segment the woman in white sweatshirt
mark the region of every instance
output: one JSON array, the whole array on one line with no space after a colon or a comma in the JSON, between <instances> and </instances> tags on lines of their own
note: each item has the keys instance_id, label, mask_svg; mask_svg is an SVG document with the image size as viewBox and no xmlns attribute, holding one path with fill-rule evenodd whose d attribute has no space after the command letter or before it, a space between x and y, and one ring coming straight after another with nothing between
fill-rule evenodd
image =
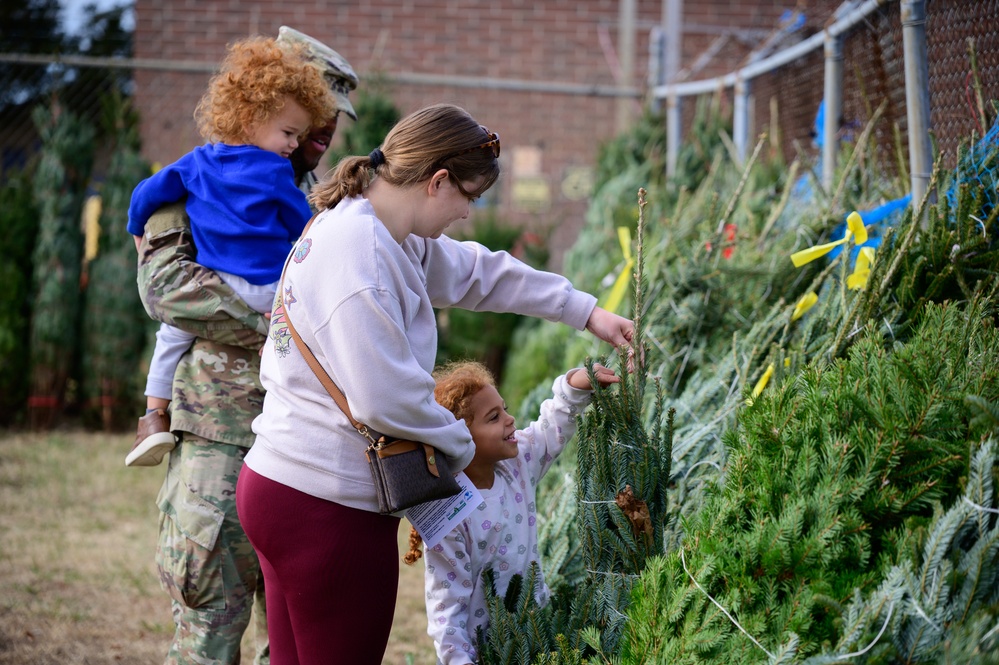
<instances>
[{"instance_id":1,"label":"woman in white sweatshirt","mask_svg":"<svg viewBox=\"0 0 999 665\"><path fill-rule=\"evenodd\" d=\"M503 252L493 252L475 242L459 242L442 235L448 224L468 216L471 203L497 180L501 141L459 107L435 104L405 117L369 156L342 159L329 180L316 187L311 200L321 212L295 248L272 317L269 343L264 346L260 377L267 392L262 413L252 424L256 437L237 483L237 507L242 525L259 556L266 589L272 665L342 662L380 664L390 632L398 583L398 517L381 515L364 451L368 442L356 431L316 378L288 333L287 317L347 399L354 418L380 433L433 444L457 471L467 466L475 451L467 426L434 400L433 370L438 342L434 308L454 307L536 316L586 330L616 346L631 344L632 322L597 307L594 296L575 290L565 277L533 269Z\"/></svg>"}]
</instances>

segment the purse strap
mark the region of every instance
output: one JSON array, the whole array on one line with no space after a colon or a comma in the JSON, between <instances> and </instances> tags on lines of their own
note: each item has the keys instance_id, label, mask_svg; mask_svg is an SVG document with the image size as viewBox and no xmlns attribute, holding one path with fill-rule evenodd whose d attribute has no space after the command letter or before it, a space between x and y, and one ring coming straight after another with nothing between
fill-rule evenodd
<instances>
[{"instance_id":1,"label":"purse strap","mask_svg":"<svg viewBox=\"0 0 999 665\"><path fill-rule=\"evenodd\" d=\"M297 242L286 259L278 287L282 295L282 306L284 310L285 322L292 337L307 363L320 382L349 420L354 428L372 444L377 445L378 441L372 432L366 425L356 420L352 414L345 396L326 371L321 365L315 355L301 337L292 323L288 307L283 304L283 285L285 273L298 245ZM319 214L315 213L303 230L299 241L304 237Z\"/></svg>"}]
</instances>

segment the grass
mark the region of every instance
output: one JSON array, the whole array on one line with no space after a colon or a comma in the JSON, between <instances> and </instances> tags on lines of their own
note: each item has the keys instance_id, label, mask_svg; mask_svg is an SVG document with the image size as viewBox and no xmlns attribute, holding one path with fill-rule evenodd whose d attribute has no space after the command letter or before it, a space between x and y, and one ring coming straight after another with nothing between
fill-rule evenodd
<instances>
[{"instance_id":1,"label":"grass","mask_svg":"<svg viewBox=\"0 0 999 665\"><path fill-rule=\"evenodd\" d=\"M131 470L122 464L132 436L73 432L33 434L0 432L0 665L162 664L173 632L169 598L159 585L154 556L158 515L155 500L166 466ZM411 567L402 564L395 620L384 662L390 665L434 665L433 645L427 635L423 593L423 567L421 563ZM254 652L252 629L243 640L243 663L251 663ZM409 528L405 520L400 529L400 551L404 550Z\"/></svg>"}]
</instances>

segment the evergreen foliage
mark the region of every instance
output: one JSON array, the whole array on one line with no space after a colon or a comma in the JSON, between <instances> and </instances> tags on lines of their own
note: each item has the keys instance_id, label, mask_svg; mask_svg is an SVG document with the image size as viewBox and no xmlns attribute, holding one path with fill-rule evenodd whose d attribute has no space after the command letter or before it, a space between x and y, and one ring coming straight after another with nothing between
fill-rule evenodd
<instances>
[{"instance_id":1,"label":"evergreen foliage","mask_svg":"<svg viewBox=\"0 0 999 665\"><path fill-rule=\"evenodd\" d=\"M845 265L829 264L815 279L816 287L825 281L818 310L797 328L785 324L771 340L768 360L781 369L790 360L792 368L777 375L792 378L762 409L759 400L739 413L739 430L728 428L722 435L728 457L724 482L693 504L683 504L688 521L684 526L692 576L736 616L746 631L766 644L773 662L815 653L838 637L838 614L829 610L845 602L853 588L866 589L878 584L897 555L896 540L926 516L936 502L954 496L961 453L989 421L989 405L995 402L994 346L996 268L994 244L972 236L946 203L930 210L929 228L922 233L912 214L887 238L884 254L859 296L844 289ZM765 654L708 600L689 589L665 603L660 595L685 584L687 562L672 556L650 591L647 584L636 596L650 595L669 618L638 600L629 615L635 618L622 662L766 662ZM928 305L945 294L963 299L944 307ZM851 360L824 369L829 359L840 358L847 351ZM962 243L974 249L965 253L941 251ZM847 483L850 493L837 495L834 480ZM763 318L750 331L773 325ZM934 290L913 288L912 284L934 284ZM825 531L817 515L826 514ZM663 654L661 661L650 658L649 653ZM735 354L746 346L734 343Z\"/></svg>"},{"instance_id":2,"label":"evergreen foliage","mask_svg":"<svg viewBox=\"0 0 999 665\"><path fill-rule=\"evenodd\" d=\"M648 581L668 595L692 584L682 570L684 562L705 592L692 598L680 618L670 621L645 603L633 611L636 618L659 614L664 662L768 662L765 653L747 640L704 594L709 594L771 652L796 635L798 657L816 654L838 639L838 606L848 602L855 589L874 589L899 557L899 540L906 529L927 522L939 501L952 501L966 465L967 442L978 438L963 397L973 393L992 401L999 397L999 335L993 325L995 303L927 307L910 341L886 350L878 336L870 333L852 347L848 356L829 365L814 364L740 414L739 428L726 434L729 456L725 483L714 491L685 527L685 560L670 570L677 575ZM645 644L633 641L623 651L623 662L647 662ZM705 629L715 637L705 643Z\"/></svg>"},{"instance_id":3,"label":"evergreen foliage","mask_svg":"<svg viewBox=\"0 0 999 665\"><path fill-rule=\"evenodd\" d=\"M546 502L538 507L538 538L539 554L545 565L545 578L551 589L565 586L572 589L584 580L585 566L582 553L582 541L579 536L576 507L577 493L573 476L567 473L550 470L541 482L550 481L545 486L544 494ZM575 459L575 447L573 443L572 449L568 445L562 455Z\"/></svg>"},{"instance_id":4,"label":"evergreen foliage","mask_svg":"<svg viewBox=\"0 0 999 665\"><path fill-rule=\"evenodd\" d=\"M113 96L105 99L107 133L116 137L115 148L103 188L98 255L89 265L83 321L84 354L82 360L82 392L88 403L87 415L107 431L130 423L142 410L139 368L146 341L146 329L150 325L135 286L137 274L136 255L132 237L125 231L128 209L133 189L149 172L149 165L139 155L136 119L129 104L121 98Z\"/></svg>"},{"instance_id":5,"label":"evergreen foliage","mask_svg":"<svg viewBox=\"0 0 999 665\"><path fill-rule=\"evenodd\" d=\"M832 651L837 654L816 656L803 661L809 665L842 662L844 653L857 653L853 661L861 664L878 662L999 664L999 502L995 489L999 460L995 437L989 437L982 446L973 442L969 451L970 463L964 492L944 511L938 506L932 523L911 533L900 562L889 571L881 587L864 597L858 589L842 612L842 638Z\"/></svg>"},{"instance_id":6,"label":"evergreen foliage","mask_svg":"<svg viewBox=\"0 0 999 665\"><path fill-rule=\"evenodd\" d=\"M608 288L623 264L616 237L622 189L652 183L646 252L648 289L641 313L651 375L660 377L665 408L676 409L669 506L660 523L663 556L652 556L629 600L608 589L600 596L586 580L573 587L575 602L600 609L593 617L624 613L620 643L598 639L548 654L535 662L795 662L868 649L860 662L974 662L996 643L995 601L982 602L962 620L947 619L945 639L895 624L915 616L896 601L894 618L885 622L890 590L901 600L905 565L947 585L934 587L938 604L919 600L928 616L948 606L962 564L915 556L917 539L937 527L937 515L960 496L969 453L999 420L994 353L999 264L989 178L999 166L995 150L978 151L959 173L935 172L931 187L952 193L935 204L918 202L883 234L865 285L851 287L856 248L795 269L788 255L828 240L849 211L869 209L904 193L876 167L870 138L881 119L878 111L854 143L845 147L830 190L797 174L808 169L803 157L784 170L762 139L746 163L737 166L723 148L705 152L707 169L678 189L659 181L608 177L596 192L582 237L565 264L575 284L588 289ZM593 344L556 328L522 330L510 367L567 366L592 353ZM558 539L579 540L586 555L605 542L591 533L612 520L585 520L583 503L576 521L559 511L543 546L567 552ZM583 468L582 452L578 470L563 455L552 472L580 487L603 467ZM536 394L527 371L507 374L506 386L525 378L527 401ZM997 562L976 556L987 586ZM801 315L795 305L810 292L818 303ZM538 505L545 505L552 487L541 486ZM628 149L613 157L627 171ZM940 525L939 543L956 543ZM656 400L647 393L642 405L647 410Z\"/></svg>"},{"instance_id":7,"label":"evergreen foliage","mask_svg":"<svg viewBox=\"0 0 999 665\"><path fill-rule=\"evenodd\" d=\"M665 548L674 545L679 535L678 515L698 507L707 480L717 474L724 462L721 433L734 424L742 390L788 323L789 306L808 285L792 269L784 254L781 258L764 240L778 212L766 209L767 201L781 211L787 201L769 178L771 171L753 160L743 169L736 169L716 151L711 169L695 192L679 191L671 217L664 217L665 201L651 199L645 239L648 293L641 308L651 374L662 377L660 387L677 414L672 470L676 505L664 522ZM517 366L556 367L577 363L594 345L592 339L543 326L518 333L505 391L518 377ZM612 230L590 213L584 236L610 237ZM549 532L544 546L554 539L575 543L577 520L561 519L570 526L562 533ZM743 222L735 240L718 242L715 233L733 220ZM570 457L562 455L551 473L576 476ZM550 500L546 486L539 487L539 506ZM710 136L704 136L702 146L722 145ZM595 203L604 200L604 192L596 192ZM595 251L589 262L594 264L601 253ZM713 239L718 250L712 252L708 245ZM714 122L702 121L699 126L715 126ZM703 213L723 215L720 221ZM724 251L730 247L735 249L727 258Z\"/></svg>"},{"instance_id":8,"label":"evergreen foliage","mask_svg":"<svg viewBox=\"0 0 999 665\"><path fill-rule=\"evenodd\" d=\"M33 182L34 199L39 211L39 232L33 255L33 310L31 322L31 392L29 410L33 426L48 427L64 401L64 393L75 359L79 315L81 262L83 244L80 221L86 184L92 167L95 129L71 113L60 110L57 103L51 109L39 106L32 115L43 139L43 145Z\"/></svg>"},{"instance_id":9,"label":"evergreen foliage","mask_svg":"<svg viewBox=\"0 0 999 665\"><path fill-rule=\"evenodd\" d=\"M478 627L476 639L479 646L479 664L486 665L530 663L540 654L548 654L560 645L566 650L580 654L586 646L581 640L579 620L581 614L575 611L577 605L569 603L570 595L554 592L550 603L544 608L538 607L533 591L537 585L540 569L535 561L530 567L526 577L517 574L512 578L504 596L496 595L493 572L487 569L482 578L491 590L487 595L487 609L491 618L487 632Z\"/></svg>"},{"instance_id":10,"label":"evergreen foliage","mask_svg":"<svg viewBox=\"0 0 999 665\"><path fill-rule=\"evenodd\" d=\"M8 172L3 173L4 182L0 190L0 284L4 285L0 292L0 424L7 425L15 423L23 414L23 407L27 397L29 381L29 336L31 289L31 257L37 233L37 213L32 196L30 176L27 172Z\"/></svg>"},{"instance_id":11,"label":"evergreen foliage","mask_svg":"<svg viewBox=\"0 0 999 665\"><path fill-rule=\"evenodd\" d=\"M578 531L584 575L578 585L554 587L549 607L537 609L531 593L522 594L521 589L532 590L536 582L533 572L521 585L511 584L504 599L489 597L489 634L478 636L482 663L527 663L544 656L547 662L576 662L585 654L614 651L633 582L651 556L662 554L663 530L667 512L667 485L670 475L673 413L664 414L662 393L657 382L651 409L646 414L645 397L647 379L641 318L636 317L634 354L620 352L620 383L607 389L595 384L592 405L582 414L576 441L578 467L577 496L580 502ZM640 310L645 286L643 245L645 190L639 192L638 254L635 284L636 309ZM561 554L554 564L563 572L568 561L575 559L565 537L549 541L549 550ZM563 506L556 519L544 522L546 534L572 522ZM563 574L556 579L572 584L570 576ZM592 361L587 361L587 370L592 374Z\"/></svg>"}]
</instances>

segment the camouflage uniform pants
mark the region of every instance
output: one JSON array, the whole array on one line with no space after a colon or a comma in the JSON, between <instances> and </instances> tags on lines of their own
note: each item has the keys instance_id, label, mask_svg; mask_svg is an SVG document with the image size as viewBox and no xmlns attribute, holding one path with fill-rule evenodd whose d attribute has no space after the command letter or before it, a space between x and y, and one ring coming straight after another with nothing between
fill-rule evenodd
<instances>
[{"instance_id":1,"label":"camouflage uniform pants","mask_svg":"<svg viewBox=\"0 0 999 665\"><path fill-rule=\"evenodd\" d=\"M240 642L249 622L260 575L258 559L243 531L236 514L235 487L246 449L233 445L214 442L185 432L178 446L171 452L167 474L157 500L161 512L156 557L161 583L171 597L176 630L166 661L167 665L237 665L240 661Z\"/></svg>"}]
</instances>

